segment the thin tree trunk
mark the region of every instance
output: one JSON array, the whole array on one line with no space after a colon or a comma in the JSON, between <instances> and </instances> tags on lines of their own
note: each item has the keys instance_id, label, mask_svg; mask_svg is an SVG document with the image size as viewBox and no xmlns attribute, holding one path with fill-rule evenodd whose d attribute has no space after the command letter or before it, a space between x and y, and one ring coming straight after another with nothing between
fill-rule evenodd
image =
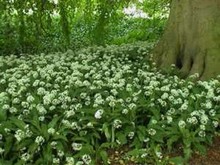
<instances>
[{"instance_id":1,"label":"thin tree trunk","mask_svg":"<svg viewBox=\"0 0 220 165\"><path fill-rule=\"evenodd\" d=\"M164 69L168 68L171 64L175 64L179 68L181 72L184 77L195 73L199 73L201 79L205 79L216 76L220 74L220 0L172 0L171 7L171 11L166 30L162 38L159 42L154 51L154 59L157 64L160 68Z\"/></svg>"}]
</instances>

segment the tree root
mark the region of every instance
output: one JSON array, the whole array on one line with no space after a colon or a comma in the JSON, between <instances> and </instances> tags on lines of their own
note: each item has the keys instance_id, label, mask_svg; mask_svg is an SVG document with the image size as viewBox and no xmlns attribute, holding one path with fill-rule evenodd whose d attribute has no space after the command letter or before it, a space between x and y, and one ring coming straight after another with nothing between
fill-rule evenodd
<instances>
[{"instance_id":1,"label":"tree root","mask_svg":"<svg viewBox=\"0 0 220 165\"><path fill-rule=\"evenodd\" d=\"M184 51L184 54L177 55L177 51L173 48L166 50L163 51L161 50L157 52L164 52L154 57L154 59L157 59L157 67L161 70L166 72L170 70L171 65L175 65L178 70L179 68L179 71L181 78L186 78L192 75L197 74L199 75L198 79L203 80L205 80L220 75L220 56L215 54L220 51L212 51L214 50L208 51L202 51L193 56L191 55L186 51Z\"/></svg>"}]
</instances>

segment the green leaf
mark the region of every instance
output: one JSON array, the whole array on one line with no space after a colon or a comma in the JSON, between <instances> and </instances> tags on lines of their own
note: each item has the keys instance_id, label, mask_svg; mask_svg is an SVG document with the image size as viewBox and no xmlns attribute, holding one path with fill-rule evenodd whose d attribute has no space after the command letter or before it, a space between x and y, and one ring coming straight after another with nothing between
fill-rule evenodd
<instances>
[{"instance_id":1,"label":"green leaf","mask_svg":"<svg viewBox=\"0 0 220 165\"><path fill-rule=\"evenodd\" d=\"M123 145L127 143L127 139L125 134L123 133L118 132L117 134L116 132L116 138L120 141L121 145Z\"/></svg>"},{"instance_id":2,"label":"green leaf","mask_svg":"<svg viewBox=\"0 0 220 165\"><path fill-rule=\"evenodd\" d=\"M205 146L199 143L195 143L197 144L194 144L194 149L198 151L200 152L198 153L205 155L207 150Z\"/></svg>"},{"instance_id":3,"label":"green leaf","mask_svg":"<svg viewBox=\"0 0 220 165\"><path fill-rule=\"evenodd\" d=\"M90 154L94 153L94 151L93 146L89 144L84 144L86 145L83 145L82 149L80 151L80 153L86 154L84 153Z\"/></svg>"},{"instance_id":4,"label":"green leaf","mask_svg":"<svg viewBox=\"0 0 220 165\"><path fill-rule=\"evenodd\" d=\"M50 139L49 138L48 128L46 124L42 124L41 127L41 133L46 140Z\"/></svg>"},{"instance_id":5,"label":"green leaf","mask_svg":"<svg viewBox=\"0 0 220 165\"><path fill-rule=\"evenodd\" d=\"M184 154L184 158L187 162L191 156L192 152L191 148L186 147L188 148L184 147L183 150Z\"/></svg>"},{"instance_id":6,"label":"green leaf","mask_svg":"<svg viewBox=\"0 0 220 165\"><path fill-rule=\"evenodd\" d=\"M108 123L104 123L102 129L104 132L105 136L107 139L107 141L110 141L111 136L108 126L109 126Z\"/></svg>"},{"instance_id":7,"label":"green leaf","mask_svg":"<svg viewBox=\"0 0 220 165\"><path fill-rule=\"evenodd\" d=\"M104 142L106 143L102 143L99 148L110 148L111 147L111 143L109 142Z\"/></svg>"},{"instance_id":8,"label":"green leaf","mask_svg":"<svg viewBox=\"0 0 220 165\"><path fill-rule=\"evenodd\" d=\"M55 140L62 140L66 142L68 142L68 140L65 136L56 134L54 134L52 139Z\"/></svg>"},{"instance_id":9,"label":"green leaf","mask_svg":"<svg viewBox=\"0 0 220 165\"><path fill-rule=\"evenodd\" d=\"M0 122L5 121L7 118L7 114L6 110L0 109Z\"/></svg>"},{"instance_id":10,"label":"green leaf","mask_svg":"<svg viewBox=\"0 0 220 165\"><path fill-rule=\"evenodd\" d=\"M29 121L31 125L33 125L40 133L41 129L39 121L31 120Z\"/></svg>"},{"instance_id":11,"label":"green leaf","mask_svg":"<svg viewBox=\"0 0 220 165\"><path fill-rule=\"evenodd\" d=\"M172 149L173 142L174 143L178 141L180 137L178 135L174 135L170 137L167 141L167 146L169 151L173 150Z\"/></svg>"},{"instance_id":12,"label":"green leaf","mask_svg":"<svg viewBox=\"0 0 220 165\"><path fill-rule=\"evenodd\" d=\"M28 145L28 150L31 154L35 154L34 153L38 147L38 144L34 142L35 143L32 143L29 147Z\"/></svg>"},{"instance_id":13,"label":"green leaf","mask_svg":"<svg viewBox=\"0 0 220 165\"><path fill-rule=\"evenodd\" d=\"M127 151L127 155L134 156L134 157L139 156L142 154L146 153L146 151L141 149L134 149L132 150L128 152Z\"/></svg>"},{"instance_id":14,"label":"green leaf","mask_svg":"<svg viewBox=\"0 0 220 165\"><path fill-rule=\"evenodd\" d=\"M42 165L46 163L44 162L43 158L41 158L37 159L37 161L35 163L35 165Z\"/></svg>"},{"instance_id":15,"label":"green leaf","mask_svg":"<svg viewBox=\"0 0 220 165\"><path fill-rule=\"evenodd\" d=\"M24 161L22 160L19 161L13 165L24 165Z\"/></svg>"},{"instance_id":16,"label":"green leaf","mask_svg":"<svg viewBox=\"0 0 220 165\"><path fill-rule=\"evenodd\" d=\"M156 120L160 120L160 115L161 117L160 111L156 108L152 108L149 110L153 113L153 117L154 116Z\"/></svg>"},{"instance_id":17,"label":"green leaf","mask_svg":"<svg viewBox=\"0 0 220 165\"><path fill-rule=\"evenodd\" d=\"M176 157L170 158L170 164L173 165L184 165L184 159L181 157L180 156Z\"/></svg>"},{"instance_id":18,"label":"green leaf","mask_svg":"<svg viewBox=\"0 0 220 165\"><path fill-rule=\"evenodd\" d=\"M11 150L14 143L13 144L14 138L11 136L10 136L6 138L6 142L4 144L4 150L5 148L4 156L6 156Z\"/></svg>"},{"instance_id":19,"label":"green leaf","mask_svg":"<svg viewBox=\"0 0 220 165\"><path fill-rule=\"evenodd\" d=\"M0 165L13 165L12 161L8 161L1 159L0 160Z\"/></svg>"},{"instance_id":20,"label":"green leaf","mask_svg":"<svg viewBox=\"0 0 220 165\"><path fill-rule=\"evenodd\" d=\"M99 152L99 154L104 164L105 165L109 164L108 163L108 155L106 151L102 150Z\"/></svg>"},{"instance_id":21,"label":"green leaf","mask_svg":"<svg viewBox=\"0 0 220 165\"><path fill-rule=\"evenodd\" d=\"M26 139L22 140L18 145L17 148L18 150L28 146L33 143L33 139Z\"/></svg>"},{"instance_id":22,"label":"green leaf","mask_svg":"<svg viewBox=\"0 0 220 165\"><path fill-rule=\"evenodd\" d=\"M143 142L145 138L145 136L142 132L138 131L137 130L137 135L140 141Z\"/></svg>"},{"instance_id":23,"label":"green leaf","mask_svg":"<svg viewBox=\"0 0 220 165\"><path fill-rule=\"evenodd\" d=\"M14 117L11 117L10 120L13 124L17 126L19 129L24 130L26 125L23 121L18 119Z\"/></svg>"},{"instance_id":24,"label":"green leaf","mask_svg":"<svg viewBox=\"0 0 220 165\"><path fill-rule=\"evenodd\" d=\"M61 117L62 116L57 116L55 117L54 117L52 121L48 124L48 128L55 128L56 125L59 124L58 122Z\"/></svg>"},{"instance_id":25,"label":"green leaf","mask_svg":"<svg viewBox=\"0 0 220 165\"><path fill-rule=\"evenodd\" d=\"M52 161L53 156L52 155L52 149L49 143L44 149L43 152L44 161L48 162L46 163L51 163Z\"/></svg>"}]
</instances>

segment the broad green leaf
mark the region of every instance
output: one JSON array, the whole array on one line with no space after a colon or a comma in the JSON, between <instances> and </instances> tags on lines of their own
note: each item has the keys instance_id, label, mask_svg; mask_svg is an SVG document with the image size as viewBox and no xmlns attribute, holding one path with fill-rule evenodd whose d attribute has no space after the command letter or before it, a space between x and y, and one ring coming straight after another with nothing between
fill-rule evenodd
<instances>
[{"instance_id":1,"label":"broad green leaf","mask_svg":"<svg viewBox=\"0 0 220 165\"><path fill-rule=\"evenodd\" d=\"M108 123L104 123L102 129L104 133L106 138L107 138L107 141L110 141L111 136L108 126L109 128L109 124Z\"/></svg>"},{"instance_id":2,"label":"broad green leaf","mask_svg":"<svg viewBox=\"0 0 220 165\"><path fill-rule=\"evenodd\" d=\"M24 130L26 125L23 121L14 117L11 117L10 120L13 124L17 126L19 129Z\"/></svg>"},{"instance_id":3,"label":"broad green leaf","mask_svg":"<svg viewBox=\"0 0 220 165\"><path fill-rule=\"evenodd\" d=\"M116 132L116 140L117 138L120 142L120 145L123 145L127 143L127 139L125 134L123 133L118 132L117 134Z\"/></svg>"},{"instance_id":4,"label":"broad green leaf","mask_svg":"<svg viewBox=\"0 0 220 165\"><path fill-rule=\"evenodd\" d=\"M109 164L108 163L108 155L106 151L105 150L101 150L99 153L100 156L104 164L105 165Z\"/></svg>"},{"instance_id":5,"label":"broad green leaf","mask_svg":"<svg viewBox=\"0 0 220 165\"><path fill-rule=\"evenodd\" d=\"M7 114L6 110L4 110L0 108L0 122L5 121L7 118Z\"/></svg>"},{"instance_id":6,"label":"broad green leaf","mask_svg":"<svg viewBox=\"0 0 220 165\"><path fill-rule=\"evenodd\" d=\"M56 134L54 134L52 140L61 140L67 142L68 142L68 140L65 136Z\"/></svg>"},{"instance_id":7,"label":"broad green leaf","mask_svg":"<svg viewBox=\"0 0 220 165\"><path fill-rule=\"evenodd\" d=\"M4 150L5 148L4 156L8 155L11 151L14 144L14 138L11 136L10 136L6 138L6 142L4 144Z\"/></svg>"},{"instance_id":8,"label":"broad green leaf","mask_svg":"<svg viewBox=\"0 0 220 165\"><path fill-rule=\"evenodd\" d=\"M181 157L172 157L174 158L170 158L170 164L173 165L184 165L185 163L184 164L184 159Z\"/></svg>"},{"instance_id":9,"label":"broad green leaf","mask_svg":"<svg viewBox=\"0 0 220 165\"><path fill-rule=\"evenodd\" d=\"M48 123L48 128L55 128L57 124L61 124L59 123L58 122L61 117L62 116L56 116L56 118L55 116L49 124Z\"/></svg>"},{"instance_id":10,"label":"broad green leaf","mask_svg":"<svg viewBox=\"0 0 220 165\"><path fill-rule=\"evenodd\" d=\"M178 135L174 135L170 137L167 141L167 146L169 151L173 150L172 149L173 142L174 143L178 141L180 137Z\"/></svg>"}]
</instances>

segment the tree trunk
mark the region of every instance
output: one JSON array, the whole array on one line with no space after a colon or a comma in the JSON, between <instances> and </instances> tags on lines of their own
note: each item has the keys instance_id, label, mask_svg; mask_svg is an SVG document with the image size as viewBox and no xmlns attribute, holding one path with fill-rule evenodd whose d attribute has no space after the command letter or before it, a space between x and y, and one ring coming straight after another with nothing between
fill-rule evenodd
<instances>
[{"instance_id":1,"label":"tree trunk","mask_svg":"<svg viewBox=\"0 0 220 165\"><path fill-rule=\"evenodd\" d=\"M162 69L168 68L171 64L175 64L177 68L179 68L181 73L185 77L189 75L197 73L200 75L200 79L207 79L216 76L220 74L220 0L172 0L171 5L171 12L168 21L166 29L163 36L157 45L154 50L154 59L157 65Z\"/></svg>"}]
</instances>

